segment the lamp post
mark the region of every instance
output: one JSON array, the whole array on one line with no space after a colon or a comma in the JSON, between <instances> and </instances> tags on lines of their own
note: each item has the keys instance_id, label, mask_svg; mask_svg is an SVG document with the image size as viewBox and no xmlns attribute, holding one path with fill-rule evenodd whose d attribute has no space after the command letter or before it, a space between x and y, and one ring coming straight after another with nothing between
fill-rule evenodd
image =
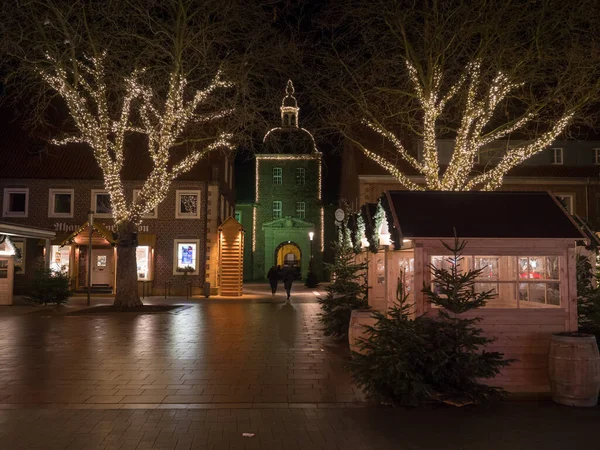
<instances>
[{"instance_id":1,"label":"lamp post","mask_svg":"<svg viewBox=\"0 0 600 450\"><path fill-rule=\"evenodd\" d=\"M313 256L313 244L314 232L310 231L312 232L309 232L310 248L310 262L312 262Z\"/></svg>"},{"instance_id":2,"label":"lamp post","mask_svg":"<svg viewBox=\"0 0 600 450\"><path fill-rule=\"evenodd\" d=\"M89 211L88 214L89 236L88 247L88 260L87 283L87 306L90 306L91 302L91 281L92 259L92 243L93 231L94 211Z\"/></svg>"}]
</instances>

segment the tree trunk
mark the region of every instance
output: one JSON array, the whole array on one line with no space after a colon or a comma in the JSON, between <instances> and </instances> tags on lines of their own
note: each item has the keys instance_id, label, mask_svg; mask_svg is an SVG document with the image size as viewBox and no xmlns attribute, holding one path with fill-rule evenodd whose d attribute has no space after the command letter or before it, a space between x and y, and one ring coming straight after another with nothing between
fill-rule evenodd
<instances>
[{"instance_id":1,"label":"tree trunk","mask_svg":"<svg viewBox=\"0 0 600 450\"><path fill-rule=\"evenodd\" d=\"M133 223L130 222L120 225L119 237L117 245L117 263L116 292L114 306L118 308L129 308L141 306L143 305L138 293L136 251L137 239L134 239L136 227Z\"/></svg>"}]
</instances>

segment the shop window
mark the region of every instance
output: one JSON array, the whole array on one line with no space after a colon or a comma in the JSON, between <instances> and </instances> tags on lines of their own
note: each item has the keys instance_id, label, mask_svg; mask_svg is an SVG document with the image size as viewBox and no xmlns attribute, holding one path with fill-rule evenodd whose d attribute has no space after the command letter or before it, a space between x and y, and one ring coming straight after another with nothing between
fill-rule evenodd
<instances>
[{"instance_id":1,"label":"shop window","mask_svg":"<svg viewBox=\"0 0 600 450\"><path fill-rule=\"evenodd\" d=\"M29 188L4 188L3 205L3 217L21 217L25 218L28 217L28 210Z\"/></svg>"},{"instance_id":2,"label":"shop window","mask_svg":"<svg viewBox=\"0 0 600 450\"><path fill-rule=\"evenodd\" d=\"M198 256L197 252L199 247L199 240L187 240L177 239L175 241L174 264L174 274L181 275L185 273L196 275L198 272Z\"/></svg>"},{"instance_id":3,"label":"shop window","mask_svg":"<svg viewBox=\"0 0 600 450\"><path fill-rule=\"evenodd\" d=\"M151 255L151 251L149 246L138 246L136 249L137 275L139 281L147 281L152 279L150 271L151 269L151 263L150 259Z\"/></svg>"},{"instance_id":4,"label":"shop window","mask_svg":"<svg viewBox=\"0 0 600 450\"><path fill-rule=\"evenodd\" d=\"M112 218L112 208L110 198L110 196L106 190L91 190L91 208L95 213L95 217L102 218Z\"/></svg>"},{"instance_id":5,"label":"shop window","mask_svg":"<svg viewBox=\"0 0 600 450\"><path fill-rule=\"evenodd\" d=\"M145 214L142 215L142 218L156 218L158 217L157 206L150 211ZM140 195L141 189L134 189L133 192L133 202L135 203Z\"/></svg>"},{"instance_id":6,"label":"shop window","mask_svg":"<svg viewBox=\"0 0 600 450\"><path fill-rule=\"evenodd\" d=\"M49 217L73 218L74 198L74 189L49 189Z\"/></svg>"},{"instance_id":7,"label":"shop window","mask_svg":"<svg viewBox=\"0 0 600 450\"><path fill-rule=\"evenodd\" d=\"M276 167L274 168L273 169L273 184L277 185L281 185L282 183L282 168Z\"/></svg>"},{"instance_id":8,"label":"shop window","mask_svg":"<svg viewBox=\"0 0 600 450\"><path fill-rule=\"evenodd\" d=\"M481 270L473 287L474 292L490 291L496 296L487 302L487 307L498 308L555 308L561 306L559 260L558 256L464 256L455 261L451 256L432 256L430 262L434 268L450 270L455 266L459 274L472 270ZM441 288L433 283L433 288L439 295Z\"/></svg>"},{"instance_id":9,"label":"shop window","mask_svg":"<svg viewBox=\"0 0 600 450\"><path fill-rule=\"evenodd\" d=\"M296 184L299 185L304 185L306 180L306 173L305 168L298 167L300 168L296 168Z\"/></svg>"},{"instance_id":10,"label":"shop window","mask_svg":"<svg viewBox=\"0 0 600 450\"><path fill-rule=\"evenodd\" d=\"M70 260L71 246L67 245L63 246L53 245L51 248L51 252L50 269L57 273L62 273L69 274Z\"/></svg>"},{"instance_id":11,"label":"shop window","mask_svg":"<svg viewBox=\"0 0 600 450\"><path fill-rule=\"evenodd\" d=\"M273 201L273 219L277 219L282 218L282 202L280 201Z\"/></svg>"},{"instance_id":12,"label":"shop window","mask_svg":"<svg viewBox=\"0 0 600 450\"><path fill-rule=\"evenodd\" d=\"M296 214L297 218L301 219L305 219L306 208L305 203L305 202L297 202L296 205Z\"/></svg>"},{"instance_id":13,"label":"shop window","mask_svg":"<svg viewBox=\"0 0 600 450\"><path fill-rule=\"evenodd\" d=\"M176 190L176 218L181 219L200 219L200 190Z\"/></svg>"},{"instance_id":14,"label":"shop window","mask_svg":"<svg viewBox=\"0 0 600 450\"><path fill-rule=\"evenodd\" d=\"M574 212L574 195L572 194L556 194L556 196L559 201L562 205L569 213L569 214L573 214Z\"/></svg>"}]
</instances>

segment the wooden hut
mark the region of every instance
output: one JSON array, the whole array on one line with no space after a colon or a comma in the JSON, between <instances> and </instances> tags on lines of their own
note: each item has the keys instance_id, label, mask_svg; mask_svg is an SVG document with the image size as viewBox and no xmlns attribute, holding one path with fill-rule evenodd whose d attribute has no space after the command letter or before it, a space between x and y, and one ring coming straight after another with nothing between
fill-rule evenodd
<instances>
[{"instance_id":1,"label":"wooden hut","mask_svg":"<svg viewBox=\"0 0 600 450\"><path fill-rule=\"evenodd\" d=\"M364 221L372 223L370 240L379 239L378 247L369 246L369 304L373 308L384 311L395 302L398 277L402 274L417 315L437 315L437 309L431 305L421 291L422 286L431 282L430 264L440 268L451 263L443 243L452 244L455 235L468 242L463 254L462 270L485 268L474 289L493 290L497 295L488 305L467 314L482 318L481 326L485 334L496 339L489 349L503 352L505 357L518 359L491 382L513 392L548 392L548 353L552 332L577 331L576 244L587 241L586 235L552 194L545 192L430 192L386 191L375 210L369 209Z\"/></svg>"}]
</instances>

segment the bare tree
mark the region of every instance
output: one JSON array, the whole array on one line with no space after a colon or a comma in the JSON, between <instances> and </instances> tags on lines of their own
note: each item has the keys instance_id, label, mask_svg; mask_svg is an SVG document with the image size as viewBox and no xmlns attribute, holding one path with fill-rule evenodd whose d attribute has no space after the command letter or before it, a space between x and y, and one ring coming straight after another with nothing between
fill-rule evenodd
<instances>
[{"instance_id":1,"label":"bare tree","mask_svg":"<svg viewBox=\"0 0 600 450\"><path fill-rule=\"evenodd\" d=\"M61 0L23 0L4 7L3 34L9 37L3 48L7 63L4 67L6 84L14 90L19 87L43 106L33 117L33 123L39 123L49 105L56 105L55 92L67 107L66 136L52 140L53 144L83 144L89 148L102 172L105 186L110 196L113 218L118 230L116 307L130 307L142 305L137 291L136 256L132 235L136 232L144 214L155 208L166 196L172 181L179 175L188 171L208 153L219 148L232 148L232 132L257 121L248 117L257 110L251 102L249 81L254 75L246 66L257 65L267 37L264 33L250 31L259 25L269 4L255 4L246 12L241 7L244 2L230 1L140 0L72 2ZM126 201L121 173L125 163L125 151L130 135L140 135L152 162L152 170L147 176L140 194L131 202ZM187 155L175 159L172 150L183 145L187 150ZM25 103L26 98L15 94L13 98ZM250 44L260 44L259 52Z\"/></svg>"},{"instance_id":2,"label":"bare tree","mask_svg":"<svg viewBox=\"0 0 600 450\"><path fill-rule=\"evenodd\" d=\"M355 145L393 175L407 189L456 190L492 190L499 187L505 174L521 162L546 148L571 124L593 125L592 105L598 100L600 70L598 44L600 25L600 8L597 2L585 0L574 5L556 0L471 2L462 0L436 1L375 0L369 3L346 0L334 4L323 19L322 30L328 34L330 45L321 58L323 77L315 84L331 121ZM494 155L494 164L478 173L475 164L477 154L493 141L507 141L502 151ZM436 141L443 138L455 140L450 162L441 164ZM379 136L384 143L380 148L371 148L364 137L371 133ZM424 186L409 179L406 169L425 178Z\"/></svg>"}]
</instances>

